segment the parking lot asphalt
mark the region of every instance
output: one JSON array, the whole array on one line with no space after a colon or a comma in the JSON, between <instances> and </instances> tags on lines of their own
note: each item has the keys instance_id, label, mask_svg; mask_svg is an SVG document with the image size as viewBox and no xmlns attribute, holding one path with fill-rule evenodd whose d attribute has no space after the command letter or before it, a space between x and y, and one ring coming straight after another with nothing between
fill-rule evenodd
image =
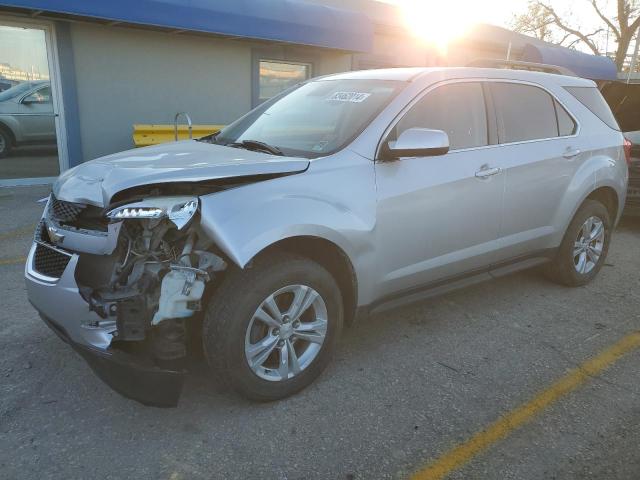
<instances>
[{"instance_id":1,"label":"parking lot asphalt","mask_svg":"<svg viewBox=\"0 0 640 480\"><path fill-rule=\"evenodd\" d=\"M613 356L608 349L632 338L640 328L640 220L625 219L614 236L607 263L596 280L586 287L570 289L547 282L537 271L520 273L377 316L347 328L334 361L314 385L294 397L274 403L249 403L211 381L204 367L196 367L188 377L179 406L173 410L144 407L113 392L92 374L88 366L44 325L26 299L22 263L42 206L34 202L48 193L46 187L0 189L0 479L152 478L173 480L223 478L302 479L313 478L348 479L407 478L440 461L450 460L444 473L455 479L640 479L640 349L633 346ZM557 392L554 385L571 374L580 378L571 388ZM506 418L499 436L487 437L496 422ZM584 367L593 359L607 358L598 371ZM477 449L474 438L480 433L490 440ZM558 394L549 403L538 402L549 391ZM470 453L466 458L456 456L457 448ZM529 416L514 421L520 409Z\"/></svg>"},{"instance_id":2,"label":"parking lot asphalt","mask_svg":"<svg viewBox=\"0 0 640 480\"><path fill-rule=\"evenodd\" d=\"M0 162L0 179L15 179L37 177L55 177L59 175L59 161L56 147L44 145L42 146L31 146L14 148L8 157L4 158Z\"/></svg>"}]
</instances>

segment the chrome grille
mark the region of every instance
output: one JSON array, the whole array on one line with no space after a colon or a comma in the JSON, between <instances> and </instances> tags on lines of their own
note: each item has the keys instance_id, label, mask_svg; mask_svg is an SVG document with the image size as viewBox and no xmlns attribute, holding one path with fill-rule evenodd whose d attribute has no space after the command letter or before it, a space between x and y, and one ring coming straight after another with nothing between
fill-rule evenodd
<instances>
[{"instance_id":1,"label":"chrome grille","mask_svg":"<svg viewBox=\"0 0 640 480\"><path fill-rule=\"evenodd\" d=\"M109 220L105 216L102 208L94 206L60 200L52 194L49 203L47 216L61 226L90 230L107 232Z\"/></svg>"},{"instance_id":2,"label":"chrome grille","mask_svg":"<svg viewBox=\"0 0 640 480\"><path fill-rule=\"evenodd\" d=\"M39 273L48 277L56 278L60 278L72 256L50 247L43 243L38 242L36 246L33 259L33 268Z\"/></svg>"},{"instance_id":3,"label":"chrome grille","mask_svg":"<svg viewBox=\"0 0 640 480\"><path fill-rule=\"evenodd\" d=\"M78 216L86 206L85 205L68 202L56 199L56 197L52 195L50 205L52 216L57 220L63 222L72 222L76 220Z\"/></svg>"},{"instance_id":4,"label":"chrome grille","mask_svg":"<svg viewBox=\"0 0 640 480\"><path fill-rule=\"evenodd\" d=\"M44 230L45 226L45 222L44 220L40 220L35 230L34 237L34 241L36 242L45 241L45 243L48 239Z\"/></svg>"}]
</instances>

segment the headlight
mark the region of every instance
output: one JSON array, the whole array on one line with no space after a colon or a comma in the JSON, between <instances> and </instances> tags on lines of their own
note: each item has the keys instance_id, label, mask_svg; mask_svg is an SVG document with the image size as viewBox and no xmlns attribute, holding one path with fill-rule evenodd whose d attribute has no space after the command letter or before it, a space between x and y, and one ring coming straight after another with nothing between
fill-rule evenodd
<instances>
[{"instance_id":1,"label":"headlight","mask_svg":"<svg viewBox=\"0 0 640 480\"><path fill-rule=\"evenodd\" d=\"M127 219L154 219L167 218L175 224L178 229L182 229L186 225L196 212L198 208L198 199L193 197L160 197L146 199L142 201L121 206L111 210L106 214L107 218L120 220Z\"/></svg>"}]
</instances>

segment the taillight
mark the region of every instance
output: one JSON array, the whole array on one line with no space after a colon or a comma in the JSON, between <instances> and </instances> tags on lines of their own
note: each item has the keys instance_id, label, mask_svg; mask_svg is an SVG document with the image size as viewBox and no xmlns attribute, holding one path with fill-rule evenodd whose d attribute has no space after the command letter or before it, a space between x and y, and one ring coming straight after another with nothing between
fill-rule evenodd
<instances>
[{"instance_id":1,"label":"taillight","mask_svg":"<svg viewBox=\"0 0 640 480\"><path fill-rule=\"evenodd\" d=\"M623 145L626 163L629 167L631 164L631 160L632 142L625 138L624 141Z\"/></svg>"}]
</instances>

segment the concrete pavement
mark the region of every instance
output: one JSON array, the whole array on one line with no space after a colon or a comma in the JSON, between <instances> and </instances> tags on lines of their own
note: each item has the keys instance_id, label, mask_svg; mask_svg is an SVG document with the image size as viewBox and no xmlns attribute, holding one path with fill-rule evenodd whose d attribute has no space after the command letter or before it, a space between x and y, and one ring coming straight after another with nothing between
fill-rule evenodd
<instances>
[{"instance_id":1,"label":"concrete pavement","mask_svg":"<svg viewBox=\"0 0 640 480\"><path fill-rule=\"evenodd\" d=\"M238 478L294 479L323 478L341 479L406 478L549 387L570 370L640 328L640 220L625 221L614 236L607 264L593 284L573 290L550 283L534 271L521 273L378 316L347 329L333 363L314 385L292 398L269 404L249 403L215 384L202 366L189 375L178 409L156 409L125 400L100 382L81 359L48 330L26 300L20 262L0 265L0 479L124 478L183 479ZM511 478L515 479L580 478L634 479L640 477L640 391L639 352L635 349L449 474L456 479ZM41 207L34 201L47 193L46 188L0 189L0 260L25 256Z\"/></svg>"}]
</instances>

